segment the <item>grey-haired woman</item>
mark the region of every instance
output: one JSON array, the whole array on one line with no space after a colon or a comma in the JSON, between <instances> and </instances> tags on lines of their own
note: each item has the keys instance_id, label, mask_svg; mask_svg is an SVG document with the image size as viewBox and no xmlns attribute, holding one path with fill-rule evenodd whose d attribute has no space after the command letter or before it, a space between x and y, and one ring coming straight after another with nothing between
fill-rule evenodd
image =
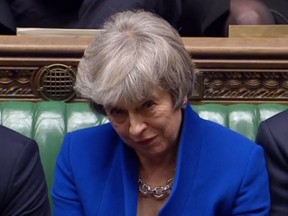
<instances>
[{"instance_id":1,"label":"grey-haired woman","mask_svg":"<svg viewBox=\"0 0 288 216\"><path fill-rule=\"evenodd\" d=\"M152 215L195 215L199 216L226 215L268 215L270 202L267 172L262 148L246 138L217 124L201 119L187 102L193 91L193 77L197 71L178 34L167 22L152 13L141 11L127 11L116 14L104 24L104 30L87 49L79 65L76 83L76 88L81 95L89 100L93 111L107 116L110 122L106 124L69 133L66 137L57 162L55 180L53 189L54 209L54 216L73 215Z\"/></svg>"}]
</instances>

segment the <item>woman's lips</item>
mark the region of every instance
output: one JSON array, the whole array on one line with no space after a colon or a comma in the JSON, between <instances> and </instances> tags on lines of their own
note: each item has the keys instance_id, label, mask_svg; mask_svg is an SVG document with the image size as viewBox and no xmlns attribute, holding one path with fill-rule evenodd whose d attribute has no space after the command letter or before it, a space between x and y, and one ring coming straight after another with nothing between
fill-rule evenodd
<instances>
[{"instance_id":1,"label":"woman's lips","mask_svg":"<svg viewBox=\"0 0 288 216\"><path fill-rule=\"evenodd\" d=\"M137 141L135 143L139 145L148 145L152 143L156 137L156 136L149 138Z\"/></svg>"}]
</instances>

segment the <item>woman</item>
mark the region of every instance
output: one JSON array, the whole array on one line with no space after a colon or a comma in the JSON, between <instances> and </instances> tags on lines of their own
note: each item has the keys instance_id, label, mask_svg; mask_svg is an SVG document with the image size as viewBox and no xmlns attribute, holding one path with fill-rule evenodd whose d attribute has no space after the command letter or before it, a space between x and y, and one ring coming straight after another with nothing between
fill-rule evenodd
<instances>
[{"instance_id":1,"label":"woman","mask_svg":"<svg viewBox=\"0 0 288 216\"><path fill-rule=\"evenodd\" d=\"M192 94L193 76L196 70L177 32L164 20L148 12L128 12L117 13L104 26L105 31L88 47L79 65L76 83L76 88L82 96L89 99L93 110L108 117L110 123L69 133L66 137L57 162L55 181L53 190L54 208L54 215L146 215L199 215L203 216L222 215L267 215L269 208L268 180L262 148L240 135L214 123L201 119L188 105L188 98Z\"/></svg>"}]
</instances>

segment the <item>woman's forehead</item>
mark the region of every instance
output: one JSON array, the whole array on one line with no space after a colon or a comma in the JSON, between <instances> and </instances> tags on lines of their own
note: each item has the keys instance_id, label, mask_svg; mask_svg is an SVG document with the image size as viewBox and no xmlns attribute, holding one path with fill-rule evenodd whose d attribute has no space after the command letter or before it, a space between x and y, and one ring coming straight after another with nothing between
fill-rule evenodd
<instances>
[{"instance_id":1,"label":"woman's forehead","mask_svg":"<svg viewBox=\"0 0 288 216\"><path fill-rule=\"evenodd\" d=\"M118 107L136 106L141 105L147 101L150 100L159 100L164 99L168 96L170 96L170 93L166 90L161 89L160 87L155 86L155 88L152 88L149 94L145 95L140 99L134 101L130 101L123 97L116 101L112 103L104 105L105 108Z\"/></svg>"}]
</instances>

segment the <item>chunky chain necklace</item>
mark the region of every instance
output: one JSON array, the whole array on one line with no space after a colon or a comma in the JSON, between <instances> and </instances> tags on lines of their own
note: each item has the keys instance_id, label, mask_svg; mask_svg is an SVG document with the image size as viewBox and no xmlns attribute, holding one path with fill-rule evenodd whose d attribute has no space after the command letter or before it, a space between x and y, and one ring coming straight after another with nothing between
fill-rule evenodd
<instances>
[{"instance_id":1,"label":"chunky chain necklace","mask_svg":"<svg viewBox=\"0 0 288 216\"><path fill-rule=\"evenodd\" d=\"M145 197L152 197L156 199L157 200L161 200L169 196L170 192L171 192L174 181L174 177L169 179L168 178L166 185L164 186L160 186L152 187L143 182L139 177L138 181L139 191L142 196Z\"/></svg>"}]
</instances>

